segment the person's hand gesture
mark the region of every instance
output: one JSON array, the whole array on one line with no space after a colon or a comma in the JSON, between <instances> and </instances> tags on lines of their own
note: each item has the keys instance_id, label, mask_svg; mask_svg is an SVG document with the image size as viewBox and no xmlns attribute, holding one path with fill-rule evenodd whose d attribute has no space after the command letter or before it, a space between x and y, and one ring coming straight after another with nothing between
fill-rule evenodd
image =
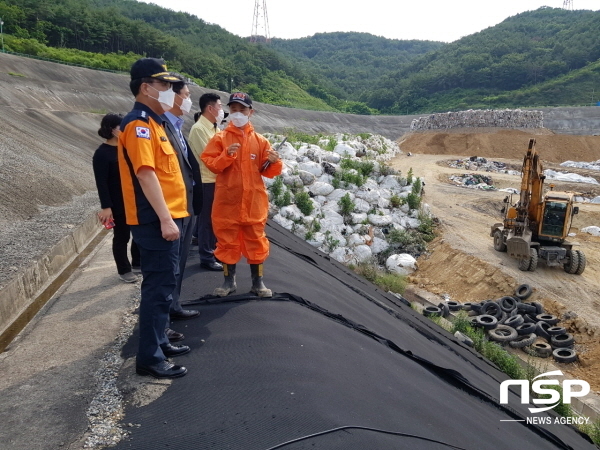
<instances>
[{"instance_id":1,"label":"person's hand gesture","mask_svg":"<svg viewBox=\"0 0 600 450\"><path fill-rule=\"evenodd\" d=\"M267 158L270 163L274 163L278 161L279 161L280 157L277 151L271 149L267 151Z\"/></svg>"},{"instance_id":2,"label":"person's hand gesture","mask_svg":"<svg viewBox=\"0 0 600 450\"><path fill-rule=\"evenodd\" d=\"M238 143L234 143L227 147L227 154L230 156L235 156L238 150L241 146L242 145Z\"/></svg>"}]
</instances>

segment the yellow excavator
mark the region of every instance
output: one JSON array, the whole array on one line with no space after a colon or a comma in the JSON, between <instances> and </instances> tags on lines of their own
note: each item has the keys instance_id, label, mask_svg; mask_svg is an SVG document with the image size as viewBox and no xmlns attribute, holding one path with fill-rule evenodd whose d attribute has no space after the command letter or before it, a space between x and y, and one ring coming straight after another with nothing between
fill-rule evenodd
<instances>
[{"instance_id":1,"label":"yellow excavator","mask_svg":"<svg viewBox=\"0 0 600 450\"><path fill-rule=\"evenodd\" d=\"M581 275L586 267L586 258L584 252L573 248L576 244L566 240L572 224L573 216L579 212L579 208L574 205L574 193L553 191L553 184L544 194L544 183L545 177L539 155L535 148L536 139L530 139L527 152L523 161L520 196L518 202L513 204L511 195L504 199L505 205L502 209L505 221L491 225L494 249L500 252L505 252L519 260L518 266L521 271L535 271L539 261L543 261L549 266L563 266L565 273Z\"/></svg>"}]
</instances>

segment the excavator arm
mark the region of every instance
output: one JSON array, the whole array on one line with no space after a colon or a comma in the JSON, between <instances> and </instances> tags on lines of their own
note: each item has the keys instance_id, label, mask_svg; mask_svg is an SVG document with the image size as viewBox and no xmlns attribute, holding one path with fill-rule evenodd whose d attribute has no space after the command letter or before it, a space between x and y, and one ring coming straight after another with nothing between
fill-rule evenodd
<instances>
[{"instance_id":1,"label":"excavator arm","mask_svg":"<svg viewBox=\"0 0 600 450\"><path fill-rule=\"evenodd\" d=\"M532 137L529 141L528 149L523 161L521 189L519 202L516 207L517 211L517 221L530 224L533 223L539 223L541 212L541 208L543 201L543 186L545 177L543 174L543 167L535 146L536 141Z\"/></svg>"},{"instance_id":2,"label":"excavator arm","mask_svg":"<svg viewBox=\"0 0 600 450\"><path fill-rule=\"evenodd\" d=\"M536 228L541 212L543 201L542 197L543 193L543 185L545 177L543 174L543 168L535 146L536 141L532 137L529 141L528 149L523 160L521 187L519 200L513 210L516 214L514 219L510 219L508 214L505 219L504 227L509 230L507 242L507 252L512 256L519 258L529 258L531 254L530 244L534 236L537 232Z\"/></svg>"}]
</instances>

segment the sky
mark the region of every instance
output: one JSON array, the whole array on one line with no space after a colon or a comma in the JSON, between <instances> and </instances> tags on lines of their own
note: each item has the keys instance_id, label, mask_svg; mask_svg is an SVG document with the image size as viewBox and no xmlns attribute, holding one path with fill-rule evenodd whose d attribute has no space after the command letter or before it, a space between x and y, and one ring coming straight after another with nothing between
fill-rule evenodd
<instances>
[{"instance_id":1,"label":"sky","mask_svg":"<svg viewBox=\"0 0 600 450\"><path fill-rule=\"evenodd\" d=\"M565 0L366 0L259 0L259 15L266 9L271 38L295 39L320 33L342 31L364 32L391 39L410 40L426 40L451 42L498 24L507 18L526 11L535 10L543 6L562 8ZM197 16L207 22L216 24L236 35L246 37L252 34L255 0L227 0L220 2L210 2L195 0L142 0L177 11L183 11ZM575 10L600 10L600 0L570 0ZM257 34L264 35L264 27L260 27ZM265 20L258 20L262 25Z\"/></svg>"}]
</instances>

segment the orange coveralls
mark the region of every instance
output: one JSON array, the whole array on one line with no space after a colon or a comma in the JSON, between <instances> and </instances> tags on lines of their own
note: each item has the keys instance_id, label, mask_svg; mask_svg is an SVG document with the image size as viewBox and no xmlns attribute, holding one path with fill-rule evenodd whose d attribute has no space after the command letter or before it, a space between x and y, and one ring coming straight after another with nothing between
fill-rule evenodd
<instances>
[{"instance_id":1,"label":"orange coveralls","mask_svg":"<svg viewBox=\"0 0 600 450\"><path fill-rule=\"evenodd\" d=\"M255 132L251 122L243 128L239 128L230 123L227 128L210 140L201 156L202 160L208 169L216 174L215 194L212 211L212 223L217 242L217 246L214 255L222 262L228 264L236 264L243 254L249 264L262 264L269 255L269 242L264 231L268 215L268 196L262 176L273 178L281 173L283 165L281 160L271 164L262 174L259 170L267 159L267 151L272 147L267 139ZM233 143L241 144L235 155L229 156L226 149Z\"/></svg>"}]
</instances>

